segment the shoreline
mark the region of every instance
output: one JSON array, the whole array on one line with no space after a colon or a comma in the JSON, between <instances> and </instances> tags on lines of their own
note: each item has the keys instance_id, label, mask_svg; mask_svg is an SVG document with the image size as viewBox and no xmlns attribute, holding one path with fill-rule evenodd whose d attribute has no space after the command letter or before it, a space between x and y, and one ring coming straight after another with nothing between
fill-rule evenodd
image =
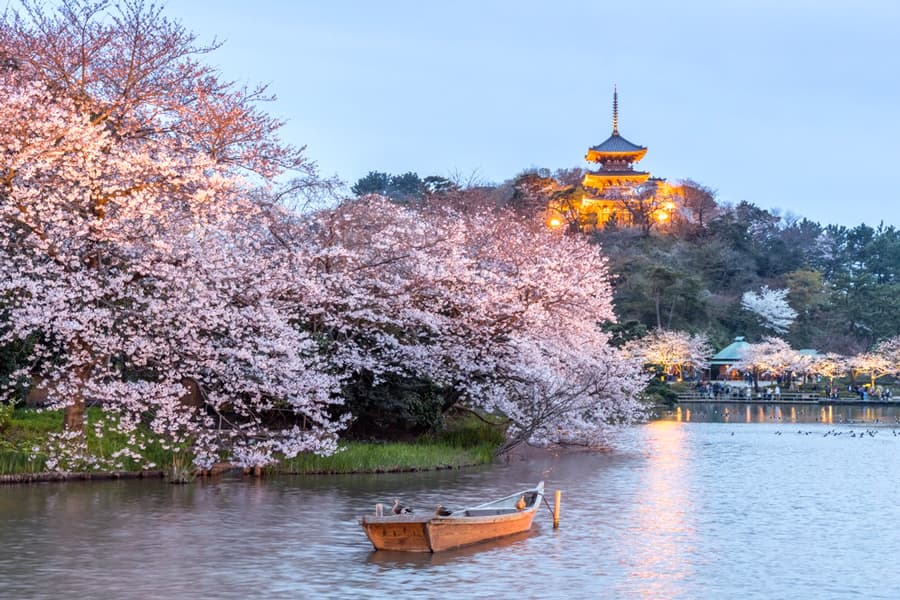
<instances>
[{"instance_id":1,"label":"shoreline","mask_svg":"<svg viewBox=\"0 0 900 600\"><path fill-rule=\"evenodd\" d=\"M131 479L168 479L175 483L185 483L197 478L227 474L237 476L307 475L370 474L448 470L494 463L502 443L498 431L461 419L451 420L445 430L439 434L401 441L344 439L340 441L337 452L327 456L304 453L288 458L282 456L265 467L248 468L226 461L217 462L205 470L188 464L173 473L174 457L153 446L143 460L154 463L151 469L141 468L144 464L127 461L122 465L78 463L61 465L72 467L70 471L55 471L50 469L45 456L35 454L49 436L61 430L62 418L60 411L40 411L20 407L13 412L12 418L0 435L0 485L76 481ZM110 456L121 449L122 441L115 436L96 436L91 429L86 432L87 455ZM97 409L90 409L88 418L99 418Z\"/></svg>"},{"instance_id":2,"label":"shoreline","mask_svg":"<svg viewBox=\"0 0 900 600\"><path fill-rule=\"evenodd\" d=\"M537 447L523 444L487 463L441 464L419 467L380 467L368 470L364 469L344 471L327 469L303 472L293 470L263 469L262 474L255 475L252 470L234 465L218 464L209 472L196 474L195 480L212 479L230 473L256 479L274 476L315 476L370 475L425 472L469 469L493 464L526 461L550 453L555 455L583 452L605 452L609 449L605 447L557 446ZM143 470L145 471L49 472L10 474L0 474L0 486L45 483L63 483L85 481L97 481L151 479L166 479L167 475L164 470ZM184 482L172 482L180 484Z\"/></svg>"},{"instance_id":3,"label":"shoreline","mask_svg":"<svg viewBox=\"0 0 900 600\"><path fill-rule=\"evenodd\" d=\"M892 406L900 406L900 400L858 400L850 398L828 399L823 398L817 399L799 399L793 398L781 399L737 398L733 397L721 398L707 398L679 397L674 404L785 404L808 405L820 405L825 406L830 405L879 407Z\"/></svg>"},{"instance_id":4,"label":"shoreline","mask_svg":"<svg viewBox=\"0 0 900 600\"><path fill-rule=\"evenodd\" d=\"M39 483L83 481L89 481L93 480L102 481L126 479L165 479L165 472L161 470L142 471L80 472L46 472L11 474L0 474L0 485L9 485Z\"/></svg>"},{"instance_id":5,"label":"shoreline","mask_svg":"<svg viewBox=\"0 0 900 600\"><path fill-rule=\"evenodd\" d=\"M13 474L0 474L0 486L45 483L63 483L85 481L97 481L151 479L167 479L165 470L147 471L45 472ZM369 475L399 473L410 473L449 470L458 470L483 466L490 463L473 463L456 465L436 465L428 467L395 467L377 468L373 470L358 470L348 471L326 470L307 472L273 470L265 471L259 475L255 475L250 471L239 466L228 466L207 474L197 474L191 482L172 482L178 484L191 483L197 480L217 478L228 473L254 477L255 479L273 476L324 476L347 475Z\"/></svg>"}]
</instances>

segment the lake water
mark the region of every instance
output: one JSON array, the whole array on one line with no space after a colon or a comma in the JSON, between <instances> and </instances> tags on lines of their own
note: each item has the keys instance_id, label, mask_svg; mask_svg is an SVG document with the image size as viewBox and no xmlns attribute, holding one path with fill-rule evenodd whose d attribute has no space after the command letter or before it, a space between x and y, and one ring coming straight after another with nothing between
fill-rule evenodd
<instances>
[{"instance_id":1,"label":"lake water","mask_svg":"<svg viewBox=\"0 0 900 600\"><path fill-rule=\"evenodd\" d=\"M860 412L856 407L834 407L824 420L818 406L792 416L789 406L693 405L657 421L624 430L608 452L541 453L532 458L470 470L371 476L284 477L258 480L234 478L177 486L155 481L79 483L0 487L0 598L405 598L409 597L508 598L899 598L900 578L895 553L900 547L900 435L894 408ZM563 489L561 528L553 531L549 511L541 510L530 535L432 556L373 552L355 517L395 497L426 512L439 502L452 508L504 495L542 479L549 490Z\"/></svg>"}]
</instances>

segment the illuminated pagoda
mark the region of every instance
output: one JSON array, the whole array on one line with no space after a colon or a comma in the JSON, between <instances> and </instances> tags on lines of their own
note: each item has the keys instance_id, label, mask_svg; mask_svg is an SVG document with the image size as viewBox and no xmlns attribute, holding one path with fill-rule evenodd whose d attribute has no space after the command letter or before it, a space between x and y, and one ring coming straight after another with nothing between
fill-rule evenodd
<instances>
[{"instance_id":1,"label":"illuminated pagoda","mask_svg":"<svg viewBox=\"0 0 900 600\"><path fill-rule=\"evenodd\" d=\"M605 141L589 149L585 157L587 161L599 165L598 170L589 170L584 176L582 183L585 190L579 209L582 229L590 230L608 223L628 226L633 224L633 216L626 206L630 199L640 194L653 194L660 185L665 185L663 180L652 178L648 172L635 170L633 166L645 156L647 148L633 143L620 135L618 127L618 104L617 91L614 86L612 113L612 133ZM656 215L660 221L668 217Z\"/></svg>"}]
</instances>

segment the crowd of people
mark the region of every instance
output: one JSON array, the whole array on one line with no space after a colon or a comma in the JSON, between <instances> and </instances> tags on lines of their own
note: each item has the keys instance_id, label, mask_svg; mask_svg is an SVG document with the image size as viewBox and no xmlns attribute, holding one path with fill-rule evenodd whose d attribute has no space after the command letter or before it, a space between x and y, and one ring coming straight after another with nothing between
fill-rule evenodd
<instances>
[{"instance_id":1,"label":"crowd of people","mask_svg":"<svg viewBox=\"0 0 900 600\"><path fill-rule=\"evenodd\" d=\"M858 396L863 401L873 400L882 401L892 401L893 393L890 387L877 385L873 386L865 385L861 386L848 385L848 392ZM836 399L839 395L836 385L833 389L833 396L828 396Z\"/></svg>"},{"instance_id":2,"label":"crowd of people","mask_svg":"<svg viewBox=\"0 0 900 600\"><path fill-rule=\"evenodd\" d=\"M754 399L778 402L782 397L783 390L781 381L763 382L758 383L758 391L754 392L755 387L752 382L738 381L718 381L698 380L694 385L694 392L706 399ZM847 386L847 392L851 395L858 396L861 401L892 401L893 395L891 388L883 385L851 385ZM812 396L820 396L820 390L824 392L825 397L834 400L840 399L841 389L838 385L827 385L821 389L817 383L809 386L788 385L784 390L791 393L808 393Z\"/></svg>"}]
</instances>

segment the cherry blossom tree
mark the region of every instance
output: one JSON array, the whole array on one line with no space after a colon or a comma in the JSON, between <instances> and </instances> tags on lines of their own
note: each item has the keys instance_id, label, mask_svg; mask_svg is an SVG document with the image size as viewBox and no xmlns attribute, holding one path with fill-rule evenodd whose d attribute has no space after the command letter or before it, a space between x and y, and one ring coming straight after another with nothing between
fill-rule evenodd
<instances>
[{"instance_id":1,"label":"cherry blossom tree","mask_svg":"<svg viewBox=\"0 0 900 600\"><path fill-rule=\"evenodd\" d=\"M652 331L647 337L632 342L629 346L631 352L641 357L645 363L661 366L667 373L674 372L681 378L683 367L688 366L695 369L702 369L707 368L709 357L714 353L705 335L699 334L690 334L686 332L666 330L658 328Z\"/></svg>"},{"instance_id":2,"label":"cherry blossom tree","mask_svg":"<svg viewBox=\"0 0 900 600\"><path fill-rule=\"evenodd\" d=\"M597 443L610 423L627 422L641 416L636 397L644 383L639 364L612 348L596 323L613 318L610 289L603 256L582 238L550 232L538 222L519 218L507 211L463 213L432 205L416 210L396 206L374 196L346 203L322 217L314 232L321 254L312 273L325 291L311 311L318 331L334 342L334 361L349 378L368 373L376 378L392 373L425 377L455 392L450 396L460 405L500 416L509 423L510 444L562 442Z\"/></svg>"},{"instance_id":3,"label":"cherry blossom tree","mask_svg":"<svg viewBox=\"0 0 900 600\"><path fill-rule=\"evenodd\" d=\"M900 335L883 341L876 345L872 352L885 358L892 367L892 372L896 375L900 375Z\"/></svg>"},{"instance_id":4,"label":"cherry blossom tree","mask_svg":"<svg viewBox=\"0 0 900 600\"><path fill-rule=\"evenodd\" d=\"M48 15L30 2L25 15L9 13L0 32L0 93L4 108L0 117L0 270L9 275L0 282L5 314L0 341L30 340L28 364L17 376L41 381L53 406L65 408L65 439L81 445L86 403L100 404L108 418L97 427L113 426L129 437L128 449L105 466L117 466L128 457L147 467L142 452L151 433L203 468L221 456L242 464L261 465L280 455L332 450L345 418L336 410L338 381L323 363L309 334L295 327L296 305L290 277L283 277L302 247L287 252L273 224L296 219L276 206L253 200L261 195L237 174L250 172L256 181L292 169L313 186L315 173L300 151L281 144L275 135L278 123L253 108L258 95L242 93L194 60L193 37L141 2L127 2L119 13L103 13L104 4L64 1L58 14Z\"/></svg>"},{"instance_id":5,"label":"cherry blossom tree","mask_svg":"<svg viewBox=\"0 0 900 600\"><path fill-rule=\"evenodd\" d=\"M756 314L762 321L762 326L778 333L786 333L797 316L796 311L791 308L787 301L788 289L771 289L767 286L763 286L758 292L747 291L743 294L741 302L742 308Z\"/></svg>"},{"instance_id":6,"label":"cherry blossom tree","mask_svg":"<svg viewBox=\"0 0 900 600\"><path fill-rule=\"evenodd\" d=\"M757 388L759 375L786 376L790 382L794 372L806 372L810 365L812 359L792 349L787 342L779 338L767 337L758 343L750 344L739 361L733 367L743 371L752 371L754 375L754 384Z\"/></svg>"},{"instance_id":7,"label":"cherry blossom tree","mask_svg":"<svg viewBox=\"0 0 900 600\"><path fill-rule=\"evenodd\" d=\"M7 8L0 30L0 45L5 62L52 87L54 94L70 99L91 124L113 131L119 140L165 140L182 148L195 150L221 164L271 177L286 170L311 177L310 183L319 184L314 163L306 157L302 149L281 142L277 134L283 123L260 108L260 104L272 99L265 86L245 87L224 79L214 67L200 59L220 47L219 43L202 44L179 23L165 18L162 7L139 0L128 0L114 5L106 1L62 0L51 9L33 0L22 0L23 9Z\"/></svg>"},{"instance_id":8,"label":"cherry blossom tree","mask_svg":"<svg viewBox=\"0 0 900 600\"><path fill-rule=\"evenodd\" d=\"M131 436L131 457L139 460L143 421L172 448L188 448L199 466L206 466L225 449L239 462L249 455L332 449L340 420L333 422L324 409L335 400L336 380L326 372L308 335L291 326L293 303L280 301L284 291L279 274L288 268L265 226L264 207L242 199L241 182L216 171L216 165L203 155L189 157L162 144L130 146L113 143L109 131L91 124L68 100L54 98L42 85L16 83L0 90L9 111L0 116L0 135L14 151L6 155L4 200L0 208L0 268L10 275L0 285L9 319L1 340L34 339L30 374L39 374L55 405L66 408L68 433L80 432L85 402L99 402L118 428ZM282 430L267 425L271 411L283 411L294 415ZM200 402L191 407L185 399L189 381L200 390Z\"/></svg>"},{"instance_id":9,"label":"cherry blossom tree","mask_svg":"<svg viewBox=\"0 0 900 600\"><path fill-rule=\"evenodd\" d=\"M869 375L870 385L874 388L877 378L895 372L896 365L883 354L875 352L869 352L853 356L848 359L848 365L854 374L865 373Z\"/></svg>"},{"instance_id":10,"label":"cherry blossom tree","mask_svg":"<svg viewBox=\"0 0 900 600\"><path fill-rule=\"evenodd\" d=\"M681 205L686 209L690 216L692 221L702 228L719 213L719 209L716 199L717 191L687 178L680 182L675 191L681 201Z\"/></svg>"},{"instance_id":11,"label":"cherry blossom tree","mask_svg":"<svg viewBox=\"0 0 900 600\"><path fill-rule=\"evenodd\" d=\"M846 357L833 353L827 353L827 354L814 357L809 366L809 372L829 378L829 383L833 385L834 378L848 372L848 366Z\"/></svg>"}]
</instances>

